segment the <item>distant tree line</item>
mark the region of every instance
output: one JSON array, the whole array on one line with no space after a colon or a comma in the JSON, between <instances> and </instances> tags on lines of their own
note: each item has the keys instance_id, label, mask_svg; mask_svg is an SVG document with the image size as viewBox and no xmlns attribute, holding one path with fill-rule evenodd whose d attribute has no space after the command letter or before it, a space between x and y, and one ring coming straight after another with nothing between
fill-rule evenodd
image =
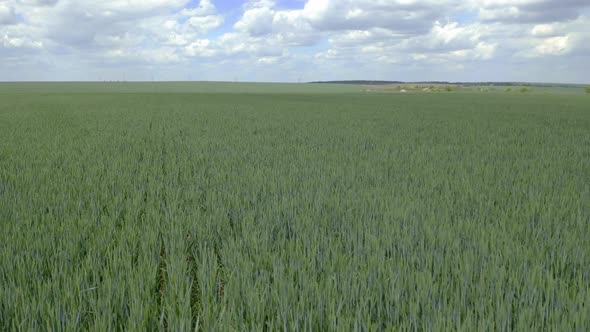
<instances>
[{"instance_id":1,"label":"distant tree line","mask_svg":"<svg viewBox=\"0 0 590 332\"><path fill-rule=\"evenodd\" d=\"M562 88L584 88L584 86L579 84L542 83L520 82L459 82L437 81L420 81L414 82L396 81L374 80L345 80L341 81L320 81L308 82L311 83L320 83L343 84L368 85L377 85L400 84L432 84L445 85L470 86L485 86L508 87L512 87L519 89L522 87L529 87Z\"/></svg>"}]
</instances>

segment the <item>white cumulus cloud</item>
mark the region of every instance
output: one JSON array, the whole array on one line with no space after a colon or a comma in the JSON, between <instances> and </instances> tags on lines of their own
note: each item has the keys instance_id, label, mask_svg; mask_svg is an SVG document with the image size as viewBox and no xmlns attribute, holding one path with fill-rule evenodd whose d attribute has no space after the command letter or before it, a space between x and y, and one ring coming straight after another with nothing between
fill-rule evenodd
<instances>
[{"instance_id":1,"label":"white cumulus cloud","mask_svg":"<svg viewBox=\"0 0 590 332\"><path fill-rule=\"evenodd\" d=\"M185 79L188 71L202 73L202 78L227 80L242 76L247 79L296 81L303 76L310 80L334 79L449 80L544 80L547 67L559 63L561 81L584 81L590 59L590 2L583 0L320 0L248 0L235 4L213 0L0 0L0 79L98 79L105 74L135 79L159 77Z\"/></svg>"}]
</instances>

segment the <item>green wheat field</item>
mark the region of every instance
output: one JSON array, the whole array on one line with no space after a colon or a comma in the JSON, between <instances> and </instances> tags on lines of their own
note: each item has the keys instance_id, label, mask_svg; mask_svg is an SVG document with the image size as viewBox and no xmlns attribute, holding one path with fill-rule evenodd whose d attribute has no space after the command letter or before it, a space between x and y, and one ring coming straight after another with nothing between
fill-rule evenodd
<instances>
[{"instance_id":1,"label":"green wheat field","mask_svg":"<svg viewBox=\"0 0 590 332\"><path fill-rule=\"evenodd\" d=\"M449 331L532 330L587 331L590 327L590 94L539 90L526 93L461 89L450 92L367 92L363 86L314 84L160 83L4 83L0 85L0 330L109 331L113 330L224 331Z\"/></svg>"}]
</instances>

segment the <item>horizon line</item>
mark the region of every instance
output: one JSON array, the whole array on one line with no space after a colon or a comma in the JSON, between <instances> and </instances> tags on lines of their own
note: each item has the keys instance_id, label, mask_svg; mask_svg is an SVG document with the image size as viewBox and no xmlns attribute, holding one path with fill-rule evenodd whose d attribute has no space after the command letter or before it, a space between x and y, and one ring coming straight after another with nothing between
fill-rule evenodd
<instances>
[{"instance_id":1,"label":"horizon line","mask_svg":"<svg viewBox=\"0 0 590 332\"><path fill-rule=\"evenodd\" d=\"M26 80L6 81L0 80L0 84L29 83L224 83L247 84L344 84L352 84L357 83L361 85L365 83L398 84L489 84L526 84L549 85L590 85L590 83L558 82L526 81L456 81L434 80L407 81L395 80L358 79L347 79L345 80L320 80L296 82L292 81L247 81L215 80Z\"/></svg>"}]
</instances>

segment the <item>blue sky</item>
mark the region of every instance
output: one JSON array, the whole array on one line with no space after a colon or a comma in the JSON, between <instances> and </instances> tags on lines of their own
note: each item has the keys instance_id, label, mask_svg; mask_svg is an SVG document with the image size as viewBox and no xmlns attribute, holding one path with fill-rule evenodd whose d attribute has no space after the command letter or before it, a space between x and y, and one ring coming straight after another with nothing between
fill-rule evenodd
<instances>
[{"instance_id":1,"label":"blue sky","mask_svg":"<svg viewBox=\"0 0 590 332\"><path fill-rule=\"evenodd\" d=\"M243 1L209 0L0 0L0 81L39 80L175 80L276 81L289 82L323 80L368 79L416 81L429 80L470 81L524 81L590 83L590 3L586 0L448 0L253 0Z\"/></svg>"}]
</instances>

